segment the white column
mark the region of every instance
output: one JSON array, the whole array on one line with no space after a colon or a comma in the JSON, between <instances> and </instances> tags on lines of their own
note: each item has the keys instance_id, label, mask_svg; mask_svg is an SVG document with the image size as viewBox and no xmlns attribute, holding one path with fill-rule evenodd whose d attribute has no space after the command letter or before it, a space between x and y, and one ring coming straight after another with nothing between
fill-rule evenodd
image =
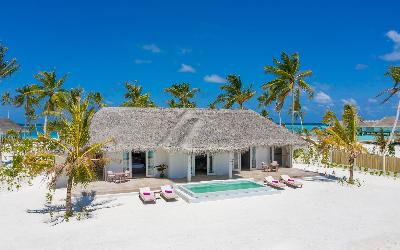
<instances>
[{"instance_id":1,"label":"white column","mask_svg":"<svg viewBox=\"0 0 400 250\"><path fill-rule=\"evenodd\" d=\"M249 148L250 157L248 158L250 158L250 162L249 167L250 165L250 171L253 170L252 161L252 157L253 159L252 154L253 156L252 147Z\"/></svg>"},{"instance_id":2,"label":"white column","mask_svg":"<svg viewBox=\"0 0 400 250\"><path fill-rule=\"evenodd\" d=\"M191 154L188 154L187 157L187 182L191 182L191 178L192 164L192 158Z\"/></svg>"},{"instance_id":3,"label":"white column","mask_svg":"<svg viewBox=\"0 0 400 250\"><path fill-rule=\"evenodd\" d=\"M234 161L234 157L233 152L230 152L229 155L229 169L228 171L230 180L232 177L233 167Z\"/></svg>"},{"instance_id":4,"label":"white column","mask_svg":"<svg viewBox=\"0 0 400 250\"><path fill-rule=\"evenodd\" d=\"M133 176L133 172L132 174L133 171L132 166L132 151L129 151L129 168L128 166L130 173L130 178L134 177Z\"/></svg>"},{"instance_id":5,"label":"white column","mask_svg":"<svg viewBox=\"0 0 400 250\"><path fill-rule=\"evenodd\" d=\"M209 175L210 161L209 157L209 153L206 154L207 160L207 175Z\"/></svg>"}]
</instances>

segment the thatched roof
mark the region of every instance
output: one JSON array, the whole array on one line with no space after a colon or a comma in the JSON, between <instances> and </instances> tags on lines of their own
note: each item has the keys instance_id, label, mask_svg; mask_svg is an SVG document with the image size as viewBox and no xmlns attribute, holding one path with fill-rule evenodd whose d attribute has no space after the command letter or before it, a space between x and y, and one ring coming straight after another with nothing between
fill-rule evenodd
<instances>
[{"instance_id":1,"label":"thatched roof","mask_svg":"<svg viewBox=\"0 0 400 250\"><path fill-rule=\"evenodd\" d=\"M236 110L186 109L107 107L95 113L91 127L91 142L100 142L110 138L114 139L114 143L110 143L104 150L109 151L127 151L132 150L137 151L163 149L169 151L181 151L198 153L228 151L238 151L245 150L251 146L284 146L288 145L301 146L305 145L305 141L297 135L293 135L285 128L280 126L250 110Z\"/></svg>"},{"instance_id":2,"label":"thatched roof","mask_svg":"<svg viewBox=\"0 0 400 250\"><path fill-rule=\"evenodd\" d=\"M19 132L25 130L21 126L9 119L4 118L0 118L0 134L4 134L5 133L9 130L13 130Z\"/></svg>"},{"instance_id":3,"label":"thatched roof","mask_svg":"<svg viewBox=\"0 0 400 250\"><path fill-rule=\"evenodd\" d=\"M379 120L369 120L361 122L360 122L359 126L362 127L368 127L385 128L389 128L393 127L394 121L395 121L395 117L394 116L392 117L385 117ZM400 123L399 124L398 122L397 127L400 127Z\"/></svg>"}]
</instances>

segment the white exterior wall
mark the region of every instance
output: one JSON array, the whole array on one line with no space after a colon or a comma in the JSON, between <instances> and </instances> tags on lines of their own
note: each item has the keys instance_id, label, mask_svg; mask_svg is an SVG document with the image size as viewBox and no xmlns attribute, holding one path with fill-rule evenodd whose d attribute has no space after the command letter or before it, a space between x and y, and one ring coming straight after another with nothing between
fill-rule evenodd
<instances>
[{"instance_id":1,"label":"white exterior wall","mask_svg":"<svg viewBox=\"0 0 400 250\"><path fill-rule=\"evenodd\" d=\"M159 166L157 165L165 164L169 166L168 161L168 153L164 151L158 150L159 151L154 151L154 167ZM160 173L155 167L155 176L159 177ZM168 172L168 170L166 170L167 177L169 177Z\"/></svg>"},{"instance_id":2,"label":"white exterior wall","mask_svg":"<svg viewBox=\"0 0 400 250\"><path fill-rule=\"evenodd\" d=\"M174 153L170 153L167 158L168 158L168 164L167 162L168 168L168 177L171 178L186 178L187 176L187 163L188 155L184 153L178 152Z\"/></svg>"},{"instance_id":3,"label":"white exterior wall","mask_svg":"<svg viewBox=\"0 0 400 250\"><path fill-rule=\"evenodd\" d=\"M270 148L268 147L256 147L256 163L257 169L261 169L262 167L262 162L264 162L268 164L270 163Z\"/></svg>"},{"instance_id":4,"label":"white exterior wall","mask_svg":"<svg viewBox=\"0 0 400 250\"><path fill-rule=\"evenodd\" d=\"M229 175L229 153L216 153L218 154L213 154L213 160L214 166L213 164L215 171L215 175Z\"/></svg>"},{"instance_id":5,"label":"white exterior wall","mask_svg":"<svg viewBox=\"0 0 400 250\"><path fill-rule=\"evenodd\" d=\"M105 152L105 157L109 159L110 160L106 166L105 169L105 171L122 172L124 167L123 156L123 152L107 152L106 154Z\"/></svg>"}]
</instances>

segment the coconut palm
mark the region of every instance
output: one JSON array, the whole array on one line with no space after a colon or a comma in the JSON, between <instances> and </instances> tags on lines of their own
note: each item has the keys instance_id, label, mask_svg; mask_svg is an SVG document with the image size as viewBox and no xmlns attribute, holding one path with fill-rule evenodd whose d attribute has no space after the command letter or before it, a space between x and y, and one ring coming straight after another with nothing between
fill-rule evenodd
<instances>
[{"instance_id":1,"label":"coconut palm","mask_svg":"<svg viewBox=\"0 0 400 250\"><path fill-rule=\"evenodd\" d=\"M296 104L296 93L298 90L298 101L300 101L300 95L301 91L306 92L309 98L313 98L313 94L314 92L312 88L304 79L312 75L312 71L310 70L300 71L300 62L298 53L295 53L290 56L282 51L280 60L273 58L273 66L265 66L264 69L267 74L271 74L276 78L262 85L262 89L268 89L277 99L279 104L283 106L287 97L291 95L292 99L291 110L291 117L292 131L294 134L294 122L296 110L295 106Z\"/></svg>"},{"instance_id":2,"label":"coconut palm","mask_svg":"<svg viewBox=\"0 0 400 250\"><path fill-rule=\"evenodd\" d=\"M1 103L3 106L7 105L7 106L12 104L13 100L10 94L10 92L6 91L8 92L5 92L3 96L1 98ZM7 110L7 117L9 120L9 110Z\"/></svg>"},{"instance_id":3,"label":"coconut palm","mask_svg":"<svg viewBox=\"0 0 400 250\"><path fill-rule=\"evenodd\" d=\"M303 122L303 114L304 116L302 109L300 101L300 90L298 89L296 89L295 96L294 113L294 120L299 120L300 122L301 127L301 131L304 131ZM293 113L292 108L289 108L288 113L290 115Z\"/></svg>"},{"instance_id":4,"label":"coconut palm","mask_svg":"<svg viewBox=\"0 0 400 250\"><path fill-rule=\"evenodd\" d=\"M80 92L73 92L66 95L66 97L62 115L54 122L56 128L59 133L59 140L53 139L46 134L47 140L53 143L67 155L65 162L58 167L57 171L65 172L67 176L66 213L68 215L72 215L71 191L74 184L81 183L87 183L94 179L95 169L98 161L105 160L97 156L101 149L108 141L92 144L89 143L90 135L89 131L91 122L95 113L96 109L95 110L96 103L92 103L90 97L82 98Z\"/></svg>"},{"instance_id":5,"label":"coconut palm","mask_svg":"<svg viewBox=\"0 0 400 250\"><path fill-rule=\"evenodd\" d=\"M137 81L136 81L132 84L126 81L125 85L127 92L124 96L126 100L123 104L123 106L128 107L156 107L155 103L151 100L150 95L149 93L143 94L142 91L142 87L141 85L137 85Z\"/></svg>"},{"instance_id":6,"label":"coconut palm","mask_svg":"<svg viewBox=\"0 0 400 250\"><path fill-rule=\"evenodd\" d=\"M165 92L169 93L176 99L172 99L168 101L168 103L169 107L174 108L195 108L196 104L190 100L196 96L194 95L200 91L198 88L194 88L190 89L190 84L188 83L177 83L179 84L174 84L170 87L165 89Z\"/></svg>"},{"instance_id":7,"label":"coconut palm","mask_svg":"<svg viewBox=\"0 0 400 250\"><path fill-rule=\"evenodd\" d=\"M256 92L252 90L252 83L246 88L244 87L242 82L240 76L234 75L228 75L226 79L227 83L219 88L224 92L218 96L215 102L216 104L221 103L224 105L224 108L232 108L236 103L240 109L244 109L244 103L250 99L255 96Z\"/></svg>"},{"instance_id":8,"label":"coconut palm","mask_svg":"<svg viewBox=\"0 0 400 250\"><path fill-rule=\"evenodd\" d=\"M31 123L31 121L35 119L36 117L36 110L35 110L39 105L39 101L38 97L34 94L38 89L38 86L33 84L34 85L26 85L20 88L17 88L16 91L17 95L15 96L13 100L13 104L17 107L22 107L24 108L25 120L26 118L25 126L26 126Z\"/></svg>"},{"instance_id":9,"label":"coconut palm","mask_svg":"<svg viewBox=\"0 0 400 250\"><path fill-rule=\"evenodd\" d=\"M275 105L274 110L277 112L279 120L279 125L282 125L281 113L282 105L283 104L279 103L276 97L275 93L270 94L270 92L266 91L264 91L258 98L259 104L259 108L266 109L266 107L270 105L273 102L275 102Z\"/></svg>"},{"instance_id":10,"label":"coconut palm","mask_svg":"<svg viewBox=\"0 0 400 250\"><path fill-rule=\"evenodd\" d=\"M400 91L400 66L390 66L388 72L384 74L392 79L394 83L393 87L390 88L385 90L381 93L377 97L387 94L387 95L381 103L385 103L390 100L393 96L398 95L399 95ZM382 153L383 159L383 171L386 171L386 159L385 157L388 151L388 147L392 144L397 126L400 114L400 98L399 98L395 120L389 137Z\"/></svg>"},{"instance_id":11,"label":"coconut palm","mask_svg":"<svg viewBox=\"0 0 400 250\"><path fill-rule=\"evenodd\" d=\"M8 49L4 45L0 44L0 79L5 78L9 76L18 70L19 66L16 59L14 58L10 60L12 61L8 61L5 59L6 53Z\"/></svg>"},{"instance_id":12,"label":"coconut palm","mask_svg":"<svg viewBox=\"0 0 400 250\"><path fill-rule=\"evenodd\" d=\"M362 145L358 142L357 137L357 131L359 119L356 108L349 104L345 104L343 109L342 120L341 123L335 114L331 111L327 111L324 116L323 122L329 126L324 130L318 129L314 130L317 135L319 140L323 145L327 145L335 149L341 150L345 152L349 155L349 177L348 182L353 185L354 181L353 172L355 165L355 160L361 153L365 151Z\"/></svg>"},{"instance_id":13,"label":"coconut palm","mask_svg":"<svg viewBox=\"0 0 400 250\"><path fill-rule=\"evenodd\" d=\"M63 103L66 91L63 87L67 77L67 75L62 76L61 78L57 79L57 75L55 71L45 72L47 71L42 71L34 76L39 82L35 91L32 92L35 96L36 94L39 101L44 101L44 106L43 111L44 119L43 132L47 133L48 116L55 116L59 114L59 111Z\"/></svg>"},{"instance_id":14,"label":"coconut palm","mask_svg":"<svg viewBox=\"0 0 400 250\"><path fill-rule=\"evenodd\" d=\"M28 139L24 139L16 135L9 134L5 137L3 149L12 152L14 156L8 168L0 168L0 181L6 182L11 187L19 187L22 180L34 178L38 176L46 176L49 180L49 189L54 190L56 181L65 174L67 177L67 187L65 203L66 217L72 216L73 211L71 193L73 186L79 183L86 185L95 178L95 168L104 166L105 160L101 155L100 151L102 147L112 140L108 140L98 143L90 144L90 125L96 110L97 104L92 102L90 97L83 98L81 89L74 89L65 95L61 114L49 123L49 128L53 128L59 132L59 139L54 139L48 134L40 134L37 140ZM55 162L56 156L64 160Z\"/></svg>"},{"instance_id":15,"label":"coconut palm","mask_svg":"<svg viewBox=\"0 0 400 250\"><path fill-rule=\"evenodd\" d=\"M107 106L108 105L104 104L104 99L101 93L99 92L91 92L88 94L88 98L92 101L90 102L94 103L97 107L99 109L103 107Z\"/></svg>"}]
</instances>

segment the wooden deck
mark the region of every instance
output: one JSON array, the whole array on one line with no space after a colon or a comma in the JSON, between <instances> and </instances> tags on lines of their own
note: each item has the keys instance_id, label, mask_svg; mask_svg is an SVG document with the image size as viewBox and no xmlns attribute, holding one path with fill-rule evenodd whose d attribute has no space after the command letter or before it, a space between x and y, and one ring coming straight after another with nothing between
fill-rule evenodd
<instances>
[{"instance_id":1,"label":"wooden deck","mask_svg":"<svg viewBox=\"0 0 400 250\"><path fill-rule=\"evenodd\" d=\"M94 191L97 195L112 194L123 193L138 192L139 188L144 187L149 187L153 190L159 190L162 185L181 183L186 183L186 178L178 179L157 178L143 177L139 177L137 178L133 178L124 183L117 183L101 181L92 182L85 188L77 186L73 191L73 195L77 196L81 194L81 192L89 192ZM276 178L283 174L286 174L294 178L300 178L319 175L316 173L293 168L280 168L278 172L265 172L261 170L243 171L233 174L233 179L252 178L259 182L262 182L265 176L272 176ZM192 177L192 182L215 180L224 180L230 178L227 176L215 176L200 175Z\"/></svg>"}]
</instances>

